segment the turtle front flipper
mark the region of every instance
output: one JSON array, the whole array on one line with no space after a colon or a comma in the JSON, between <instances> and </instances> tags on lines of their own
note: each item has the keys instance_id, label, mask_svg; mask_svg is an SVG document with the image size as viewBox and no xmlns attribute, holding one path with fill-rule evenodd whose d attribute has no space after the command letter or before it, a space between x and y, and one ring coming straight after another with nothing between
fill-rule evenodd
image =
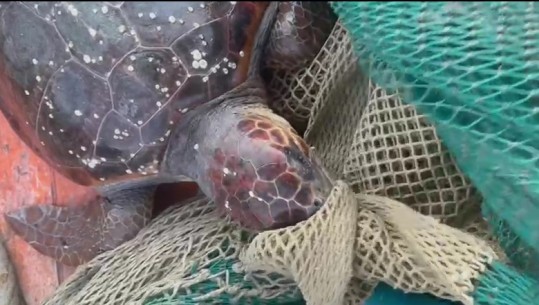
<instances>
[{"instance_id":1,"label":"turtle front flipper","mask_svg":"<svg viewBox=\"0 0 539 305\"><path fill-rule=\"evenodd\" d=\"M11 212L6 214L6 220L14 231L39 252L64 264L72 266L83 264L103 252L113 249L126 241L131 239L147 224L151 217L153 198L155 187L146 187L144 188L121 190L102 197L100 196L89 202L82 205L63 207L48 205L35 205Z\"/></svg>"}]
</instances>

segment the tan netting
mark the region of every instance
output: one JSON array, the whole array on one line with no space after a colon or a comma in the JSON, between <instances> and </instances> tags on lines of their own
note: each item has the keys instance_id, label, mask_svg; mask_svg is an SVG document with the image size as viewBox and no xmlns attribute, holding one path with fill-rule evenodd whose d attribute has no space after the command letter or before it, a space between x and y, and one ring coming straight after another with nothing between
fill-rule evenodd
<instances>
[{"instance_id":1,"label":"tan netting","mask_svg":"<svg viewBox=\"0 0 539 305\"><path fill-rule=\"evenodd\" d=\"M292 281L282 277L272 280L264 273L250 273L251 289L245 289L241 282L235 285L231 282L231 272L224 268L212 275L211 268L219 269L214 264L230 263L233 270L242 271L232 262L226 260L236 258L240 250L246 243L248 235L215 214L214 206L204 197L167 210L131 241L110 252L103 254L84 266L77 269L76 273L45 304L69 305L126 304L144 304L150 296L179 293L188 295L193 287L200 285L210 286L215 285L216 289L198 297L197 301L206 303L223 304L216 298L219 294L230 293L237 298L252 296L268 299L276 298L280 295L297 291L297 287Z\"/></svg>"},{"instance_id":2,"label":"tan netting","mask_svg":"<svg viewBox=\"0 0 539 305\"><path fill-rule=\"evenodd\" d=\"M271 90L289 117L303 122L308 118L305 136L337 182L325 207L313 218L294 227L260 234L249 244L249 238L253 237L215 215L213 205L203 198L168 210L143 230L135 239L81 267L45 305L85 305L139 304L152 305L208 303L229 304L233 301L257 300L262 304L272 304L300 297L299 287L308 304L359 304L368 297L378 282L382 281L407 291L428 292L444 298L470 303L469 294L473 288L472 282L496 255L496 242L487 232L487 228L479 213L480 196L459 170L429 123L410 106L402 104L398 95L388 95L360 73L345 29L337 24L331 36L313 64L301 71L271 81Z\"/></svg>"},{"instance_id":3,"label":"tan netting","mask_svg":"<svg viewBox=\"0 0 539 305\"><path fill-rule=\"evenodd\" d=\"M347 260L351 252L354 257L353 276L368 283L382 281L407 292L427 292L443 298L473 304L469 295L475 290L473 283L497 256L485 241L457 229L442 224L432 217L424 216L401 203L384 197L360 194L354 195L344 183L339 183L329 199L327 208L309 220L294 227L258 234L240 259L251 269L278 272L285 270L291 272L309 304L342 304L348 283L350 265L343 266L342 262ZM343 240L348 241L351 236L346 234L352 234L356 241L344 247L338 245ZM351 216L358 230L349 230ZM351 212L349 208L355 208L357 213Z\"/></svg>"},{"instance_id":4,"label":"tan netting","mask_svg":"<svg viewBox=\"0 0 539 305\"><path fill-rule=\"evenodd\" d=\"M24 305L24 303L21 292L17 283L16 274L3 243L0 240L0 305Z\"/></svg>"}]
</instances>

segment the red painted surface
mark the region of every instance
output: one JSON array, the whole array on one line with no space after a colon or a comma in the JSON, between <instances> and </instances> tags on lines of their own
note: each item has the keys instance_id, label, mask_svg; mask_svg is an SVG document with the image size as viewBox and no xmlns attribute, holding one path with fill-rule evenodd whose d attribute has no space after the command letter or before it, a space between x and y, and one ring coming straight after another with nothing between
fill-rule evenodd
<instances>
[{"instance_id":1,"label":"red painted surface","mask_svg":"<svg viewBox=\"0 0 539 305\"><path fill-rule=\"evenodd\" d=\"M7 225L3 217L4 212L9 211L33 204L49 204L68 205L80 203L93 194L92 190L73 183L57 173L39 158L18 138L2 115L0 117L0 232L6 241L7 250L15 267L22 291L28 305L40 305L46 297L53 293L58 284L74 271L74 268L59 264L47 257L40 254L13 233ZM156 196L157 202L157 210L161 211L167 206L179 200L193 196L197 193L196 184L190 183L174 184L160 187Z\"/></svg>"}]
</instances>

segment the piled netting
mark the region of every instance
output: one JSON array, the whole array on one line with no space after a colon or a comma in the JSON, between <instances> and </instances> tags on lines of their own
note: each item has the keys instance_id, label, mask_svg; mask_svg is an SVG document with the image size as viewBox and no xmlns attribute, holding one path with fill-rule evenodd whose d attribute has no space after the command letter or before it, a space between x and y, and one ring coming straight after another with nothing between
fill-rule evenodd
<instances>
[{"instance_id":1,"label":"piled netting","mask_svg":"<svg viewBox=\"0 0 539 305\"><path fill-rule=\"evenodd\" d=\"M508 267L498 242L500 235L490 235L488 225L481 216L482 197L457 164L453 156L428 118L406 102L409 92L396 87L388 93L369 79L368 72L377 67L364 60L361 52L354 53L351 37L341 24L337 24L321 52L309 67L273 81L269 87L284 107L280 110L306 109L297 111L298 121L309 120L305 136L327 168L337 180L324 208L312 218L293 227L253 235L216 216L214 206L204 198L197 198L165 211L133 240L112 251L103 254L78 270L45 304L50 305L83 305L142 304L146 305L205 304L360 304L369 297L378 283L383 282L407 292L429 293L444 299L460 301L465 304L536 304L539 284ZM348 20L353 22L361 9L345 9L344 5L357 6L361 3L338 3L336 12L359 12ZM371 6L396 4L366 4Z\"/></svg>"},{"instance_id":2,"label":"piled netting","mask_svg":"<svg viewBox=\"0 0 539 305\"><path fill-rule=\"evenodd\" d=\"M10 259L8 253L5 248L3 241L0 241L0 305L24 305L22 295L18 285L15 271Z\"/></svg>"},{"instance_id":3,"label":"piled netting","mask_svg":"<svg viewBox=\"0 0 539 305\"><path fill-rule=\"evenodd\" d=\"M537 111L539 104L539 15L537 2L483 2L373 3L348 3L334 2L333 7L351 34L364 71L378 84L390 91L399 90L407 103L414 105L432 121L461 168L471 179L485 197L484 214L496 229L496 233L510 258L524 270L539 276L539 203L539 152L539 121Z\"/></svg>"}]
</instances>

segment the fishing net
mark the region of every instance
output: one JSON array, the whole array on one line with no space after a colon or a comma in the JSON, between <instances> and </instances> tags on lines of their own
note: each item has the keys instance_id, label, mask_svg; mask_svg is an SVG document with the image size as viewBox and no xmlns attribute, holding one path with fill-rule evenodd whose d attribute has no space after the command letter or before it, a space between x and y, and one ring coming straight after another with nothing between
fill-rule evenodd
<instances>
[{"instance_id":1,"label":"fishing net","mask_svg":"<svg viewBox=\"0 0 539 305\"><path fill-rule=\"evenodd\" d=\"M197 304L360 304L369 298L378 284L382 282L406 292L426 293L468 305L514 305L539 303L539 284L533 280L539 234L535 224L538 207L534 203L537 148L534 105L538 105L539 20L534 3L446 3L339 2L331 4L341 19L311 65L293 73L281 74L270 81L269 88L279 111L306 125L305 137L335 179L335 185L323 209L308 220L292 227L253 235L216 216L213 204L203 197L193 199L166 210L131 241L81 267L46 301L46 305L86 305L138 304L151 305Z\"/></svg>"},{"instance_id":2,"label":"fishing net","mask_svg":"<svg viewBox=\"0 0 539 305\"><path fill-rule=\"evenodd\" d=\"M24 303L21 292L17 284L17 280L16 276L15 271L9 257L8 253L5 248L3 241L0 241L0 305L24 305Z\"/></svg>"}]
</instances>

